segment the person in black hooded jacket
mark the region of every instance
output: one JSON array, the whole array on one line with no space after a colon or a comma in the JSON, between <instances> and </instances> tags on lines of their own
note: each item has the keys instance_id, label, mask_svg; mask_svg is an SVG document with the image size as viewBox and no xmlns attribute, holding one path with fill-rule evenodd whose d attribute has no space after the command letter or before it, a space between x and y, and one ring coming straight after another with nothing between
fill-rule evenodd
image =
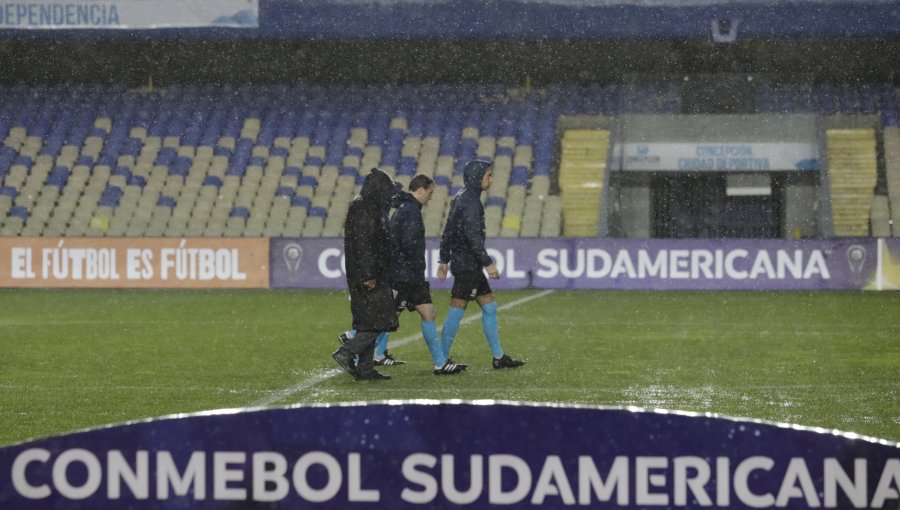
<instances>
[{"instance_id":1,"label":"person in black hooded jacket","mask_svg":"<svg viewBox=\"0 0 900 510\"><path fill-rule=\"evenodd\" d=\"M464 169L464 188L453 197L440 245L440 259L437 275L440 280L445 280L449 269L454 277L450 308L442 329L441 342L445 357L450 360L450 350L468 302L475 299L482 309L482 327L493 355L492 366L496 369L520 367L524 362L505 354L500 344L497 317L497 306L484 271L493 279L499 279L500 273L485 249L485 229L484 208L481 201L481 193L490 187L492 176L492 162L475 159L467 163Z\"/></svg>"},{"instance_id":2,"label":"person in black hooded jacket","mask_svg":"<svg viewBox=\"0 0 900 510\"><path fill-rule=\"evenodd\" d=\"M390 379L390 377L374 370L374 345L378 334L387 331L395 331L399 326L390 284L391 243L387 215L396 188L395 183L388 174L378 169L373 169L366 177L359 196L350 202L344 225L344 247L346 276L350 295L352 319L356 335L337 349L331 356L347 372L358 379Z\"/></svg>"}]
</instances>

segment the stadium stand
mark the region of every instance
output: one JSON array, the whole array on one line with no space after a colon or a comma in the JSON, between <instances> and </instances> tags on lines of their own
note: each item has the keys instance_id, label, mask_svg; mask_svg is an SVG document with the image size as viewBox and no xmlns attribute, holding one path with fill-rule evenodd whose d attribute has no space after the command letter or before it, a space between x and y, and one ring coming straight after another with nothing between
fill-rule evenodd
<instances>
[{"instance_id":1,"label":"stadium stand","mask_svg":"<svg viewBox=\"0 0 900 510\"><path fill-rule=\"evenodd\" d=\"M428 235L438 235L450 197L462 184L461 171L466 160L478 156L496 160L497 178L488 198L489 235L522 236L523 215L527 215L525 235L559 235L561 218L556 206L543 207L550 200L550 177L554 146L555 117L561 112L592 111L609 105L610 91L603 88L558 87L534 92L495 86L337 86L176 86L153 90L128 90L121 86L84 85L75 87L18 85L2 89L5 140L0 158L2 177L3 235L131 236L340 236L347 203L356 194L368 169L377 165L406 185L416 172L433 176L439 186L426 220Z\"/></svg>"},{"instance_id":2,"label":"stadium stand","mask_svg":"<svg viewBox=\"0 0 900 510\"><path fill-rule=\"evenodd\" d=\"M432 176L438 186L425 216L426 236L438 236L452 195L462 186L462 166L474 156L495 160L495 179L485 198L487 235L512 237L597 236L607 157L613 137L608 129L557 129L560 116L679 113L682 90L678 82L634 82L625 84L555 85L534 88L488 85L173 85L163 88L127 89L123 84L0 85L0 179L0 236L340 236L347 203L358 191L368 168L379 166L405 185L416 172ZM900 130L897 126L896 93L888 84L772 83L758 86L755 110L761 113L817 113L825 116L882 115L883 124L869 130L829 128L826 135L827 171L835 235L898 235L900 214ZM878 164L879 143L883 144L883 165Z\"/></svg>"}]
</instances>

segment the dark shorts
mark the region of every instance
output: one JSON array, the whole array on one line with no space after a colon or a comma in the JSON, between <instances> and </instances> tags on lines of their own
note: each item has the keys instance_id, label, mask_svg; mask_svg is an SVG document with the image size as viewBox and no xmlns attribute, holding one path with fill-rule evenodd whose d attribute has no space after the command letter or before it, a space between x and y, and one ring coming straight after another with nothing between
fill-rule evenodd
<instances>
[{"instance_id":1,"label":"dark shorts","mask_svg":"<svg viewBox=\"0 0 900 510\"><path fill-rule=\"evenodd\" d=\"M415 311L417 306L432 303L430 291L430 285L428 282L416 283L408 283L400 282L394 284L394 299L398 312L402 311L405 309L409 311Z\"/></svg>"},{"instance_id":2,"label":"dark shorts","mask_svg":"<svg viewBox=\"0 0 900 510\"><path fill-rule=\"evenodd\" d=\"M492 293L491 288L483 271L473 271L454 274L454 282L451 293L452 298L470 301L478 297Z\"/></svg>"}]
</instances>

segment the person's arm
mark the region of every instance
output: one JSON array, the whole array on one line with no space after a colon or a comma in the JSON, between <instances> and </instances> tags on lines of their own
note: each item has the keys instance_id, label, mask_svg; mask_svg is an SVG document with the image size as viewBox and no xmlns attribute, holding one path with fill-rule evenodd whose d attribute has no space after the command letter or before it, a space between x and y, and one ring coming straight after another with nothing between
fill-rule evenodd
<instances>
[{"instance_id":1,"label":"person's arm","mask_svg":"<svg viewBox=\"0 0 900 510\"><path fill-rule=\"evenodd\" d=\"M361 211L362 213L355 216L358 221L355 235L351 237L351 242L353 247L353 251L357 254L357 259L356 263L360 270L360 280L357 284L368 290L372 290L378 283L375 277L375 257L372 250L375 245L375 235L376 231L379 227L378 222L379 219L377 215L368 214L367 211Z\"/></svg>"},{"instance_id":2,"label":"person's arm","mask_svg":"<svg viewBox=\"0 0 900 510\"><path fill-rule=\"evenodd\" d=\"M484 241L481 228L481 218L476 207L470 207L466 212L465 234L470 247L480 263L486 270L490 279L499 279L500 274L498 269L487 252Z\"/></svg>"},{"instance_id":3,"label":"person's arm","mask_svg":"<svg viewBox=\"0 0 900 510\"><path fill-rule=\"evenodd\" d=\"M396 214L397 226L396 236L398 240L399 248L403 255L403 259L409 261L414 259L416 255L417 231L418 233L419 222L413 213L405 207L398 209Z\"/></svg>"},{"instance_id":4,"label":"person's arm","mask_svg":"<svg viewBox=\"0 0 900 510\"><path fill-rule=\"evenodd\" d=\"M441 239L439 254L439 262L437 272L437 276L440 281L444 281L448 274L448 266L451 255L451 248L450 243L452 235L452 226L454 217L452 215L454 208L451 202L451 215L448 219L444 227Z\"/></svg>"},{"instance_id":5,"label":"person's arm","mask_svg":"<svg viewBox=\"0 0 900 510\"><path fill-rule=\"evenodd\" d=\"M473 206L465 210L465 224L463 230L469 246L472 251L483 268L493 264L493 261L487 252L482 234L480 217L477 211Z\"/></svg>"}]
</instances>

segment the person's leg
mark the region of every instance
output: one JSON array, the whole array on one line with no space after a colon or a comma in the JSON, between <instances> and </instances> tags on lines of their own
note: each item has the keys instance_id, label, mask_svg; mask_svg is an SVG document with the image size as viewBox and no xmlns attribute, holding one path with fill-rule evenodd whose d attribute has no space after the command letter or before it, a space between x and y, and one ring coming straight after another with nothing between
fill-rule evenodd
<instances>
[{"instance_id":1,"label":"person's leg","mask_svg":"<svg viewBox=\"0 0 900 510\"><path fill-rule=\"evenodd\" d=\"M464 299L455 298L451 298L450 308L444 322L441 333L441 347L445 359L450 357L450 352L466 308L468 301Z\"/></svg>"},{"instance_id":2,"label":"person's leg","mask_svg":"<svg viewBox=\"0 0 900 510\"><path fill-rule=\"evenodd\" d=\"M344 343L334 352L332 356L341 367L350 374L356 377L363 371L371 371L373 362L372 358L372 354L374 350L374 342L379 332L358 332L355 336ZM368 358L367 365L363 364L363 352L368 351ZM358 362L354 362L354 358L358 358Z\"/></svg>"},{"instance_id":3,"label":"person's leg","mask_svg":"<svg viewBox=\"0 0 900 510\"><path fill-rule=\"evenodd\" d=\"M385 331L378 335L375 344L375 349L374 353L376 360L383 359L387 350L387 346L389 337L389 333Z\"/></svg>"},{"instance_id":4,"label":"person's leg","mask_svg":"<svg viewBox=\"0 0 900 510\"><path fill-rule=\"evenodd\" d=\"M495 369L514 368L524 365L524 361L513 358L505 354L500 344L497 317L497 305L495 301L487 279L481 276L477 293L476 300L482 309L482 326L484 333L492 352L492 366Z\"/></svg>"},{"instance_id":5,"label":"person's leg","mask_svg":"<svg viewBox=\"0 0 900 510\"><path fill-rule=\"evenodd\" d=\"M499 335L499 330L497 318L497 305L491 293L479 296L475 299L481 307L482 313L482 328L495 360L503 357L504 352L500 344Z\"/></svg>"},{"instance_id":6,"label":"person's leg","mask_svg":"<svg viewBox=\"0 0 900 510\"><path fill-rule=\"evenodd\" d=\"M371 333L372 338L369 342L358 355L357 368L359 376L362 377L375 371L374 368L374 360L375 340L379 333L375 333ZM356 336L360 336L360 332Z\"/></svg>"},{"instance_id":7,"label":"person's leg","mask_svg":"<svg viewBox=\"0 0 900 510\"><path fill-rule=\"evenodd\" d=\"M441 346L435 321L436 315L435 308L432 303L417 305L416 309L422 319L421 328L426 345L432 357L436 369L442 367L446 359Z\"/></svg>"}]
</instances>

